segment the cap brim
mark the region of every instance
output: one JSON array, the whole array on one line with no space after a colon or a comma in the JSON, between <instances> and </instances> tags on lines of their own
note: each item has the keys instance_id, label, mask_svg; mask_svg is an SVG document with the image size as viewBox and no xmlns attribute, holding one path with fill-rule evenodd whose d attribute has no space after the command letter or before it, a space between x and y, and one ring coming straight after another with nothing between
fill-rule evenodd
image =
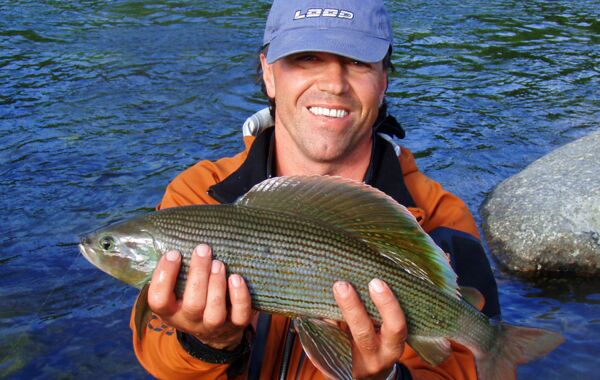
<instances>
[{"instance_id":1,"label":"cap brim","mask_svg":"<svg viewBox=\"0 0 600 380\"><path fill-rule=\"evenodd\" d=\"M390 41L383 39L367 35L363 33L350 30L346 30L341 33L339 29L334 30L310 29L299 28L299 29L290 30L285 33L278 36L270 42L267 54L267 63L271 64L279 59L292 54L304 52L323 52L330 53L358 60L362 62L373 63L381 61L387 53L390 45Z\"/></svg>"}]
</instances>

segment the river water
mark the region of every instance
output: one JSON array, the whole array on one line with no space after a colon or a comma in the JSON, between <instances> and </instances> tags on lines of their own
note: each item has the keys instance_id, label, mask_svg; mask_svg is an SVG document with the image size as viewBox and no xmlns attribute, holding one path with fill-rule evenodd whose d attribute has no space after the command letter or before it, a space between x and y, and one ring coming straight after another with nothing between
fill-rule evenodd
<instances>
[{"instance_id":1,"label":"river water","mask_svg":"<svg viewBox=\"0 0 600 380\"><path fill-rule=\"evenodd\" d=\"M241 125L247 116L266 105L254 80L255 63L270 2L234 0L212 1L21 1L3 0L0 5L0 205L4 215L0 230L0 378L146 378L131 350L128 318L136 291L104 275L79 256L76 247L78 235L109 222L151 210L160 199L165 185L180 171L202 158L212 159L242 150ZM390 81L388 97L391 111L408 131L402 143L416 154L421 169L466 200L480 224L478 208L496 185L545 153L599 128L600 3L591 0L499 1L462 0L428 1L387 1L395 27L394 61L396 70ZM569 278L526 281L493 264L500 290L504 320L561 331L568 341L546 358L519 368L520 379L598 379L597 347L600 340L600 282Z\"/></svg>"}]
</instances>

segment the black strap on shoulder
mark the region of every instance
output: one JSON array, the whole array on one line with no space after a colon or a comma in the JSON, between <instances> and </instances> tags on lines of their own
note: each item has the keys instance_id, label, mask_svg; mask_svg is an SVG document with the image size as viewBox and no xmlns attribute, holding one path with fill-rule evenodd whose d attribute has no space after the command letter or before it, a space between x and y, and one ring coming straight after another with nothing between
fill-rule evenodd
<instances>
[{"instance_id":1,"label":"black strap on shoulder","mask_svg":"<svg viewBox=\"0 0 600 380\"><path fill-rule=\"evenodd\" d=\"M392 197L399 203L406 207L417 207L405 184L401 165L393 146L379 135L374 135L374 145L372 151L372 155L371 164L365 177L365 182L370 185L377 188Z\"/></svg>"},{"instance_id":2,"label":"black strap on shoulder","mask_svg":"<svg viewBox=\"0 0 600 380\"><path fill-rule=\"evenodd\" d=\"M296 336L293 325L291 320L287 330L287 334L285 339L284 350L282 358L281 368L280 369L279 380L285 380L287 376L288 371L292 353L292 351L295 341Z\"/></svg>"},{"instance_id":3,"label":"black strap on shoulder","mask_svg":"<svg viewBox=\"0 0 600 380\"><path fill-rule=\"evenodd\" d=\"M301 372L306 356L304 350L302 350L301 355L298 366L296 372L295 379L298 380L300 376Z\"/></svg>"},{"instance_id":4,"label":"black strap on shoulder","mask_svg":"<svg viewBox=\"0 0 600 380\"><path fill-rule=\"evenodd\" d=\"M265 348L266 346L267 338L271 322L271 315L266 313L260 313L255 336L250 357L248 376L247 380L258 380L260 376Z\"/></svg>"},{"instance_id":5,"label":"black strap on shoulder","mask_svg":"<svg viewBox=\"0 0 600 380\"><path fill-rule=\"evenodd\" d=\"M397 367L397 371L396 378L395 380L412 380L412 376L410 372L406 366L400 363Z\"/></svg>"}]
</instances>

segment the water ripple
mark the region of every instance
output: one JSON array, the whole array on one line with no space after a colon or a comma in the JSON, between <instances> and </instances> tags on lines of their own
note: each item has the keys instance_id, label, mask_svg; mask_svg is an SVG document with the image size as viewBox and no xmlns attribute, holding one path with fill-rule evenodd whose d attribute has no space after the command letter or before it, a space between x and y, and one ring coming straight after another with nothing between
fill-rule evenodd
<instances>
[{"instance_id":1,"label":"water ripple","mask_svg":"<svg viewBox=\"0 0 600 380\"><path fill-rule=\"evenodd\" d=\"M233 154L241 149L240 127L245 117L266 104L253 78L269 1L226 0L221 2L121 0L64 1L8 0L0 4L0 191L0 206L7 216L0 237L0 359L0 377L49 378L61 376L147 378L131 353L128 319L135 292L89 266L77 253L74 246L79 234L106 223L152 210L172 176L200 159ZM390 78L387 98L391 110L408 132L403 144L415 153L420 168L466 200L479 223L478 207L495 185L547 152L599 127L600 99L599 5L591 0L529 1L409 0L388 3L395 29L394 60L396 71ZM520 369L521 378L588 378L595 375L595 346L600 338L598 284L585 285L562 281L534 284L506 274L494 265L506 320L561 330L568 342L549 357Z\"/></svg>"}]
</instances>

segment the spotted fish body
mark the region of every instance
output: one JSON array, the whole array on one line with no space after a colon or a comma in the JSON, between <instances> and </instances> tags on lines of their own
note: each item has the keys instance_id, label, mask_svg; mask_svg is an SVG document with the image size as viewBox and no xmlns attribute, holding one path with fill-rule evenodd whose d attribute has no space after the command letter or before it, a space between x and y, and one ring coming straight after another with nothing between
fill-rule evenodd
<instances>
[{"instance_id":1,"label":"spotted fish body","mask_svg":"<svg viewBox=\"0 0 600 380\"><path fill-rule=\"evenodd\" d=\"M413 277L399 268L391 268L388 260L367 244L341 231L289 214L276 213L269 210L257 210L243 206L225 205L224 206L180 207L151 215L147 218L156 227L159 244L163 250L176 249L183 253L183 268L178 277L177 292L180 297L183 292L192 250L200 242L206 243L212 247L214 258L225 262L229 273L238 273L246 279L256 309L291 316L305 316L343 320L332 294L331 287L335 281L344 279L353 283L367 303L367 309L375 319L380 320L377 311L368 296L367 283L374 278L379 278L392 285L403 299L425 304L418 299L419 293L411 290ZM429 284L427 291L434 297L440 292ZM440 303L444 298L438 296Z\"/></svg>"},{"instance_id":2,"label":"spotted fish body","mask_svg":"<svg viewBox=\"0 0 600 380\"><path fill-rule=\"evenodd\" d=\"M438 365L450 354L450 340L463 344L474 352L481 380L513 377L515 364L543 355L562 341L560 335L542 330L514 327L492 321L462 299L446 256L423 231L408 211L389 197L366 185L338 178L337 177L279 177L262 182L233 205L191 206L170 209L145 215L108 228L84 239L81 249L85 256L100 268L128 283L141 287L149 278L160 256L170 249L180 250L184 259L176 286L176 295L182 297L192 251L200 243L210 244L215 258L224 262L229 273L238 273L245 278L251 294L254 308L261 311L294 317L304 347L316 366L332 377L351 378L350 340L331 325L317 322L324 319L343 320L331 291L334 281L345 280L354 285L375 323L381 323L379 313L368 295L367 283L376 277L386 282L400 301L407 319L410 345L430 364ZM130 258L126 270L115 268L115 259L121 265ZM333 359L323 360L329 354ZM519 343L513 348L512 340Z\"/></svg>"}]
</instances>

